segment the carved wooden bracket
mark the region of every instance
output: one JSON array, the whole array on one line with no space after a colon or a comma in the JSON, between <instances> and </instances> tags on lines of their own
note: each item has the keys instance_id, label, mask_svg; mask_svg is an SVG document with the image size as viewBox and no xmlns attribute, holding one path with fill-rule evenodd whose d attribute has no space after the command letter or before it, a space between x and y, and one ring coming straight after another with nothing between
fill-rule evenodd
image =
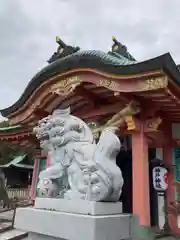
<instances>
[{"instance_id":1,"label":"carved wooden bracket","mask_svg":"<svg viewBox=\"0 0 180 240\"><path fill-rule=\"evenodd\" d=\"M159 116L158 118L154 118L146 120L144 124L144 132L149 132L158 131L159 126L162 122L162 120Z\"/></svg>"},{"instance_id":2,"label":"carved wooden bracket","mask_svg":"<svg viewBox=\"0 0 180 240\"><path fill-rule=\"evenodd\" d=\"M125 120L127 126L127 130L130 131L140 131L142 128L145 133L152 132L157 132L158 130L159 125L162 123L162 119L160 117L156 118L149 119L144 122L142 122L138 119L132 116L127 116L126 115ZM142 126L143 128L140 127Z\"/></svg>"}]
</instances>

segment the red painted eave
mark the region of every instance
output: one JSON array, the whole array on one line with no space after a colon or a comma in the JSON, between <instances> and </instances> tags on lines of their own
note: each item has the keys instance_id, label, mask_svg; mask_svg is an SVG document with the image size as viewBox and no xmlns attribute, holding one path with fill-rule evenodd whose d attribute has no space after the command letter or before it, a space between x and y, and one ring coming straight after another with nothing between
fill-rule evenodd
<instances>
[{"instance_id":1,"label":"red painted eave","mask_svg":"<svg viewBox=\"0 0 180 240\"><path fill-rule=\"evenodd\" d=\"M156 91L141 92L141 93L135 95L138 97L143 100L145 100L149 103L149 107L156 106L160 111L165 113L166 116L169 116L171 122L180 122L180 98L175 95L168 87L167 89L163 89Z\"/></svg>"}]
</instances>

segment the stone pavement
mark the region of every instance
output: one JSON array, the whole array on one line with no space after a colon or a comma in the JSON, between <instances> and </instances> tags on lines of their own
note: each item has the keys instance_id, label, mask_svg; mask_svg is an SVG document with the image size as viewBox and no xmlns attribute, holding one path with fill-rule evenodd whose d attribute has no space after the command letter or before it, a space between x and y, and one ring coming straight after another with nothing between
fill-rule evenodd
<instances>
[{"instance_id":1,"label":"stone pavement","mask_svg":"<svg viewBox=\"0 0 180 240\"><path fill-rule=\"evenodd\" d=\"M14 239L16 236L16 238L22 236L22 237L24 236L25 238L25 232L20 231L16 229L13 229L12 224L13 217L14 213L14 210L9 210L11 211L6 211L4 212L0 211L0 240L10 239ZM20 239L24 239L22 238L17 238Z\"/></svg>"},{"instance_id":2,"label":"stone pavement","mask_svg":"<svg viewBox=\"0 0 180 240\"><path fill-rule=\"evenodd\" d=\"M159 238L159 240L176 240L174 239L179 240L180 240L180 236L179 238L175 238L170 236L168 237Z\"/></svg>"},{"instance_id":3,"label":"stone pavement","mask_svg":"<svg viewBox=\"0 0 180 240\"><path fill-rule=\"evenodd\" d=\"M174 240L178 238L170 237L163 237L165 238L160 238L160 240ZM179 239L180 239L180 238L179 237Z\"/></svg>"},{"instance_id":4,"label":"stone pavement","mask_svg":"<svg viewBox=\"0 0 180 240\"><path fill-rule=\"evenodd\" d=\"M24 233L24 232L14 229L11 230L0 234L0 240L3 240L8 239L6 240L11 239L12 239L16 237L22 236ZM24 239L22 238L20 238L20 239ZM24 238L25 239L25 236Z\"/></svg>"},{"instance_id":5,"label":"stone pavement","mask_svg":"<svg viewBox=\"0 0 180 240\"><path fill-rule=\"evenodd\" d=\"M14 212L14 210L9 210L11 211L1 212L0 213L0 223L1 221L2 220L7 220L12 221Z\"/></svg>"}]
</instances>

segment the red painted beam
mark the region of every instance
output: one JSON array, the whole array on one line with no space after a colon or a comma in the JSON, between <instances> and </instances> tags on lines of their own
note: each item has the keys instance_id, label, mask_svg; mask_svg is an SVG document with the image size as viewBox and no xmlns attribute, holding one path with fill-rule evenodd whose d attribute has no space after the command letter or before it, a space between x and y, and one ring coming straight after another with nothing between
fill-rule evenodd
<instances>
[{"instance_id":1,"label":"red painted beam","mask_svg":"<svg viewBox=\"0 0 180 240\"><path fill-rule=\"evenodd\" d=\"M97 116L101 116L112 113L112 114L118 112L116 111L120 111L122 108L123 107L121 103L114 103L116 104L111 104L105 105L101 107L92 109L92 111L88 111L87 113L83 114L82 113L81 117L79 113L76 115L82 118L85 119L91 118Z\"/></svg>"}]
</instances>

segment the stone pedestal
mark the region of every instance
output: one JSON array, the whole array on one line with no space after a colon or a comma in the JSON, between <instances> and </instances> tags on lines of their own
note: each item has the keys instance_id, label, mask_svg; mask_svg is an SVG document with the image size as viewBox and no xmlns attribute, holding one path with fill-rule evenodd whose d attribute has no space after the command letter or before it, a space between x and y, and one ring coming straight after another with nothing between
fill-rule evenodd
<instances>
[{"instance_id":1,"label":"stone pedestal","mask_svg":"<svg viewBox=\"0 0 180 240\"><path fill-rule=\"evenodd\" d=\"M122 214L120 213L122 209L121 203L103 203L84 201L74 201L59 199L36 199L35 208L21 208L17 209L15 221L15 228L20 229L29 233L29 239L34 240L53 240L57 239L78 240L119 240L123 239L132 240L130 239L136 240L135 233L139 227L138 221L135 216Z\"/></svg>"}]
</instances>

